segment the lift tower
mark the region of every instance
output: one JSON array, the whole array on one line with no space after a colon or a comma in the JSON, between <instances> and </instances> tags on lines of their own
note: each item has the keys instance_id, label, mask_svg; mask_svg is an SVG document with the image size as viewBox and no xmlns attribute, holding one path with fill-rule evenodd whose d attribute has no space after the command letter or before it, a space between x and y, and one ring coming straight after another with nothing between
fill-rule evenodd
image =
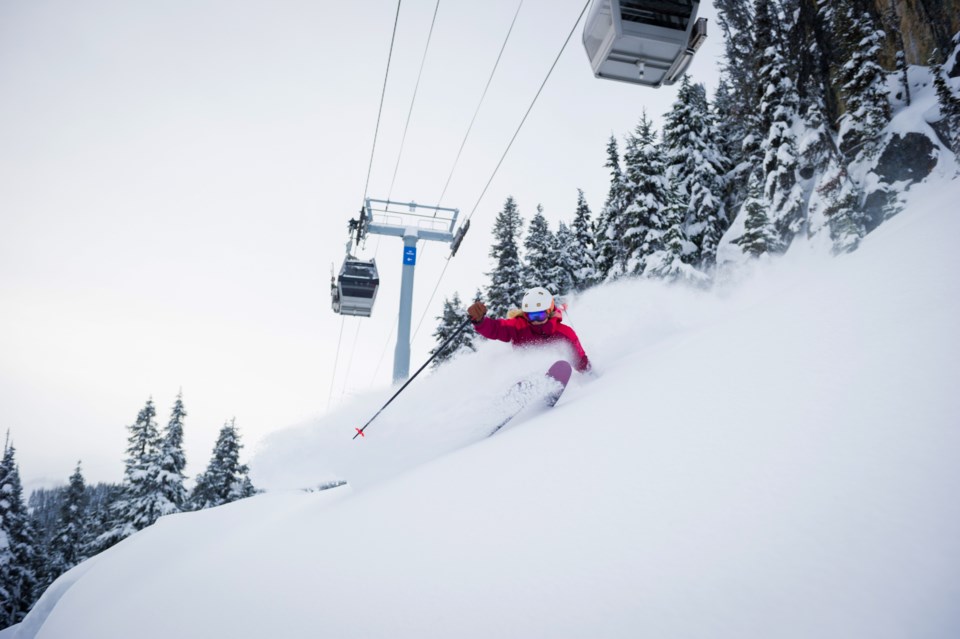
<instances>
[{"instance_id":1,"label":"lift tower","mask_svg":"<svg viewBox=\"0 0 960 639\"><path fill-rule=\"evenodd\" d=\"M410 338L414 276L417 257L417 244L419 240L444 242L449 244L455 254L467 225L453 233L460 210L418 204L414 202L400 202L367 198L364 209L363 232L403 238L403 267L393 377L395 383L405 380L409 376L410 360Z\"/></svg>"}]
</instances>

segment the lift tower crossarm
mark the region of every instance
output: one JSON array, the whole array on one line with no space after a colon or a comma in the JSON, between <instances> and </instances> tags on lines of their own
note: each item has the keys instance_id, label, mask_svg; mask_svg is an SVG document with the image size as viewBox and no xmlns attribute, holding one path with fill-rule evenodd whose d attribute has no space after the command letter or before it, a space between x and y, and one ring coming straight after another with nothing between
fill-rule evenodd
<instances>
[{"instance_id":1,"label":"lift tower crossarm","mask_svg":"<svg viewBox=\"0 0 960 639\"><path fill-rule=\"evenodd\" d=\"M400 202L367 198L365 202L365 233L403 238L404 243L400 301L393 379L395 383L404 381L409 376L410 356L410 334L414 277L417 253L417 244L420 240L444 242L449 245L455 238L454 230L459 213L459 209L417 204L413 202ZM403 211L391 207L404 207ZM424 210L426 214L417 211Z\"/></svg>"},{"instance_id":2,"label":"lift tower crossarm","mask_svg":"<svg viewBox=\"0 0 960 639\"><path fill-rule=\"evenodd\" d=\"M412 230L420 240L440 241L448 243L452 241L454 237L452 233L440 232L433 231L416 227L400 227L370 223L367 228L367 231L376 235L390 236L403 238L411 234L407 232Z\"/></svg>"}]
</instances>

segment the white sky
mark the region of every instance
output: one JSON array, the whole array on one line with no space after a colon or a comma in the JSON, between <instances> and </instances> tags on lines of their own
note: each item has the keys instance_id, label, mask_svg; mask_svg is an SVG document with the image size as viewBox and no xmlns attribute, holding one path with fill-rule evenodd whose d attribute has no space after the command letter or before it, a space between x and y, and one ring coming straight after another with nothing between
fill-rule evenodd
<instances>
[{"instance_id":1,"label":"white sky","mask_svg":"<svg viewBox=\"0 0 960 639\"><path fill-rule=\"evenodd\" d=\"M382 285L372 319L342 318L329 309L330 264L342 262L347 221L361 206L396 3L392 0L349 2L185 0L161 2L8 0L0 5L0 428L10 428L27 488L65 481L80 458L88 481L120 481L126 430L148 397L154 397L161 426L180 387L187 407L186 446L191 476L203 470L220 426L234 415L249 447L270 432L324 412L346 396L378 387L389 398L402 250L400 239L370 237L362 257L377 256ZM440 194L519 0L442 1L391 199L472 209L583 5L583 0L525 0L506 51L443 203ZM622 140L645 108L657 123L675 98L676 88L650 89L593 79L578 29L473 219L473 228L446 274L413 346L412 371L426 359L443 297L486 286L490 227L506 196L514 195L527 221L541 202L552 225L572 219L578 186L596 213L606 196L605 146L611 132ZM370 197L387 198L435 0L406 0L402 7L369 190ZM415 289L414 328L443 268L446 247L421 244ZM710 20L710 36L690 70L713 94L722 44L711 5L699 13ZM331 376L341 328L343 340L335 379Z\"/></svg>"}]
</instances>

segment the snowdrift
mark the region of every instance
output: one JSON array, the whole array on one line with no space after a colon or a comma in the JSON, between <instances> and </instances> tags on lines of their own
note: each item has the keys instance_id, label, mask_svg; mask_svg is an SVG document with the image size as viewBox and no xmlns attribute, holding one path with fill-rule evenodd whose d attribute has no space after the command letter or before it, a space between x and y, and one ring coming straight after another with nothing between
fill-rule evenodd
<instances>
[{"instance_id":1,"label":"snowdrift","mask_svg":"<svg viewBox=\"0 0 960 639\"><path fill-rule=\"evenodd\" d=\"M3 639L199 637L770 637L960 637L960 463L960 406L957 402L960 263L954 244L960 233L960 181L947 175L912 189L907 210L867 237L857 253L830 260L805 246L708 294L650 282L621 282L575 299L569 315L599 373L595 379L576 378L556 408L486 440L500 394L518 376L543 369L556 355L491 344L415 383L355 442L351 435L389 395L383 390L359 398L318 422L277 433L251 462L257 480L269 493L213 510L170 516L60 578L22 625L2 633ZM320 492L301 490L341 478L350 485Z\"/></svg>"}]
</instances>

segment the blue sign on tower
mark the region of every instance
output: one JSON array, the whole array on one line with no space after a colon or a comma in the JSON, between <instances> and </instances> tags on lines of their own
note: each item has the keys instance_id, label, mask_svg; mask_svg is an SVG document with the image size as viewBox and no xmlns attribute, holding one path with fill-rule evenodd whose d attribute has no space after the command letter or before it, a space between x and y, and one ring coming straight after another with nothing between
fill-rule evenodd
<instances>
[{"instance_id":1,"label":"blue sign on tower","mask_svg":"<svg viewBox=\"0 0 960 639\"><path fill-rule=\"evenodd\" d=\"M416 246L408 247L410 246L404 246L403 263L405 265L416 265Z\"/></svg>"}]
</instances>

